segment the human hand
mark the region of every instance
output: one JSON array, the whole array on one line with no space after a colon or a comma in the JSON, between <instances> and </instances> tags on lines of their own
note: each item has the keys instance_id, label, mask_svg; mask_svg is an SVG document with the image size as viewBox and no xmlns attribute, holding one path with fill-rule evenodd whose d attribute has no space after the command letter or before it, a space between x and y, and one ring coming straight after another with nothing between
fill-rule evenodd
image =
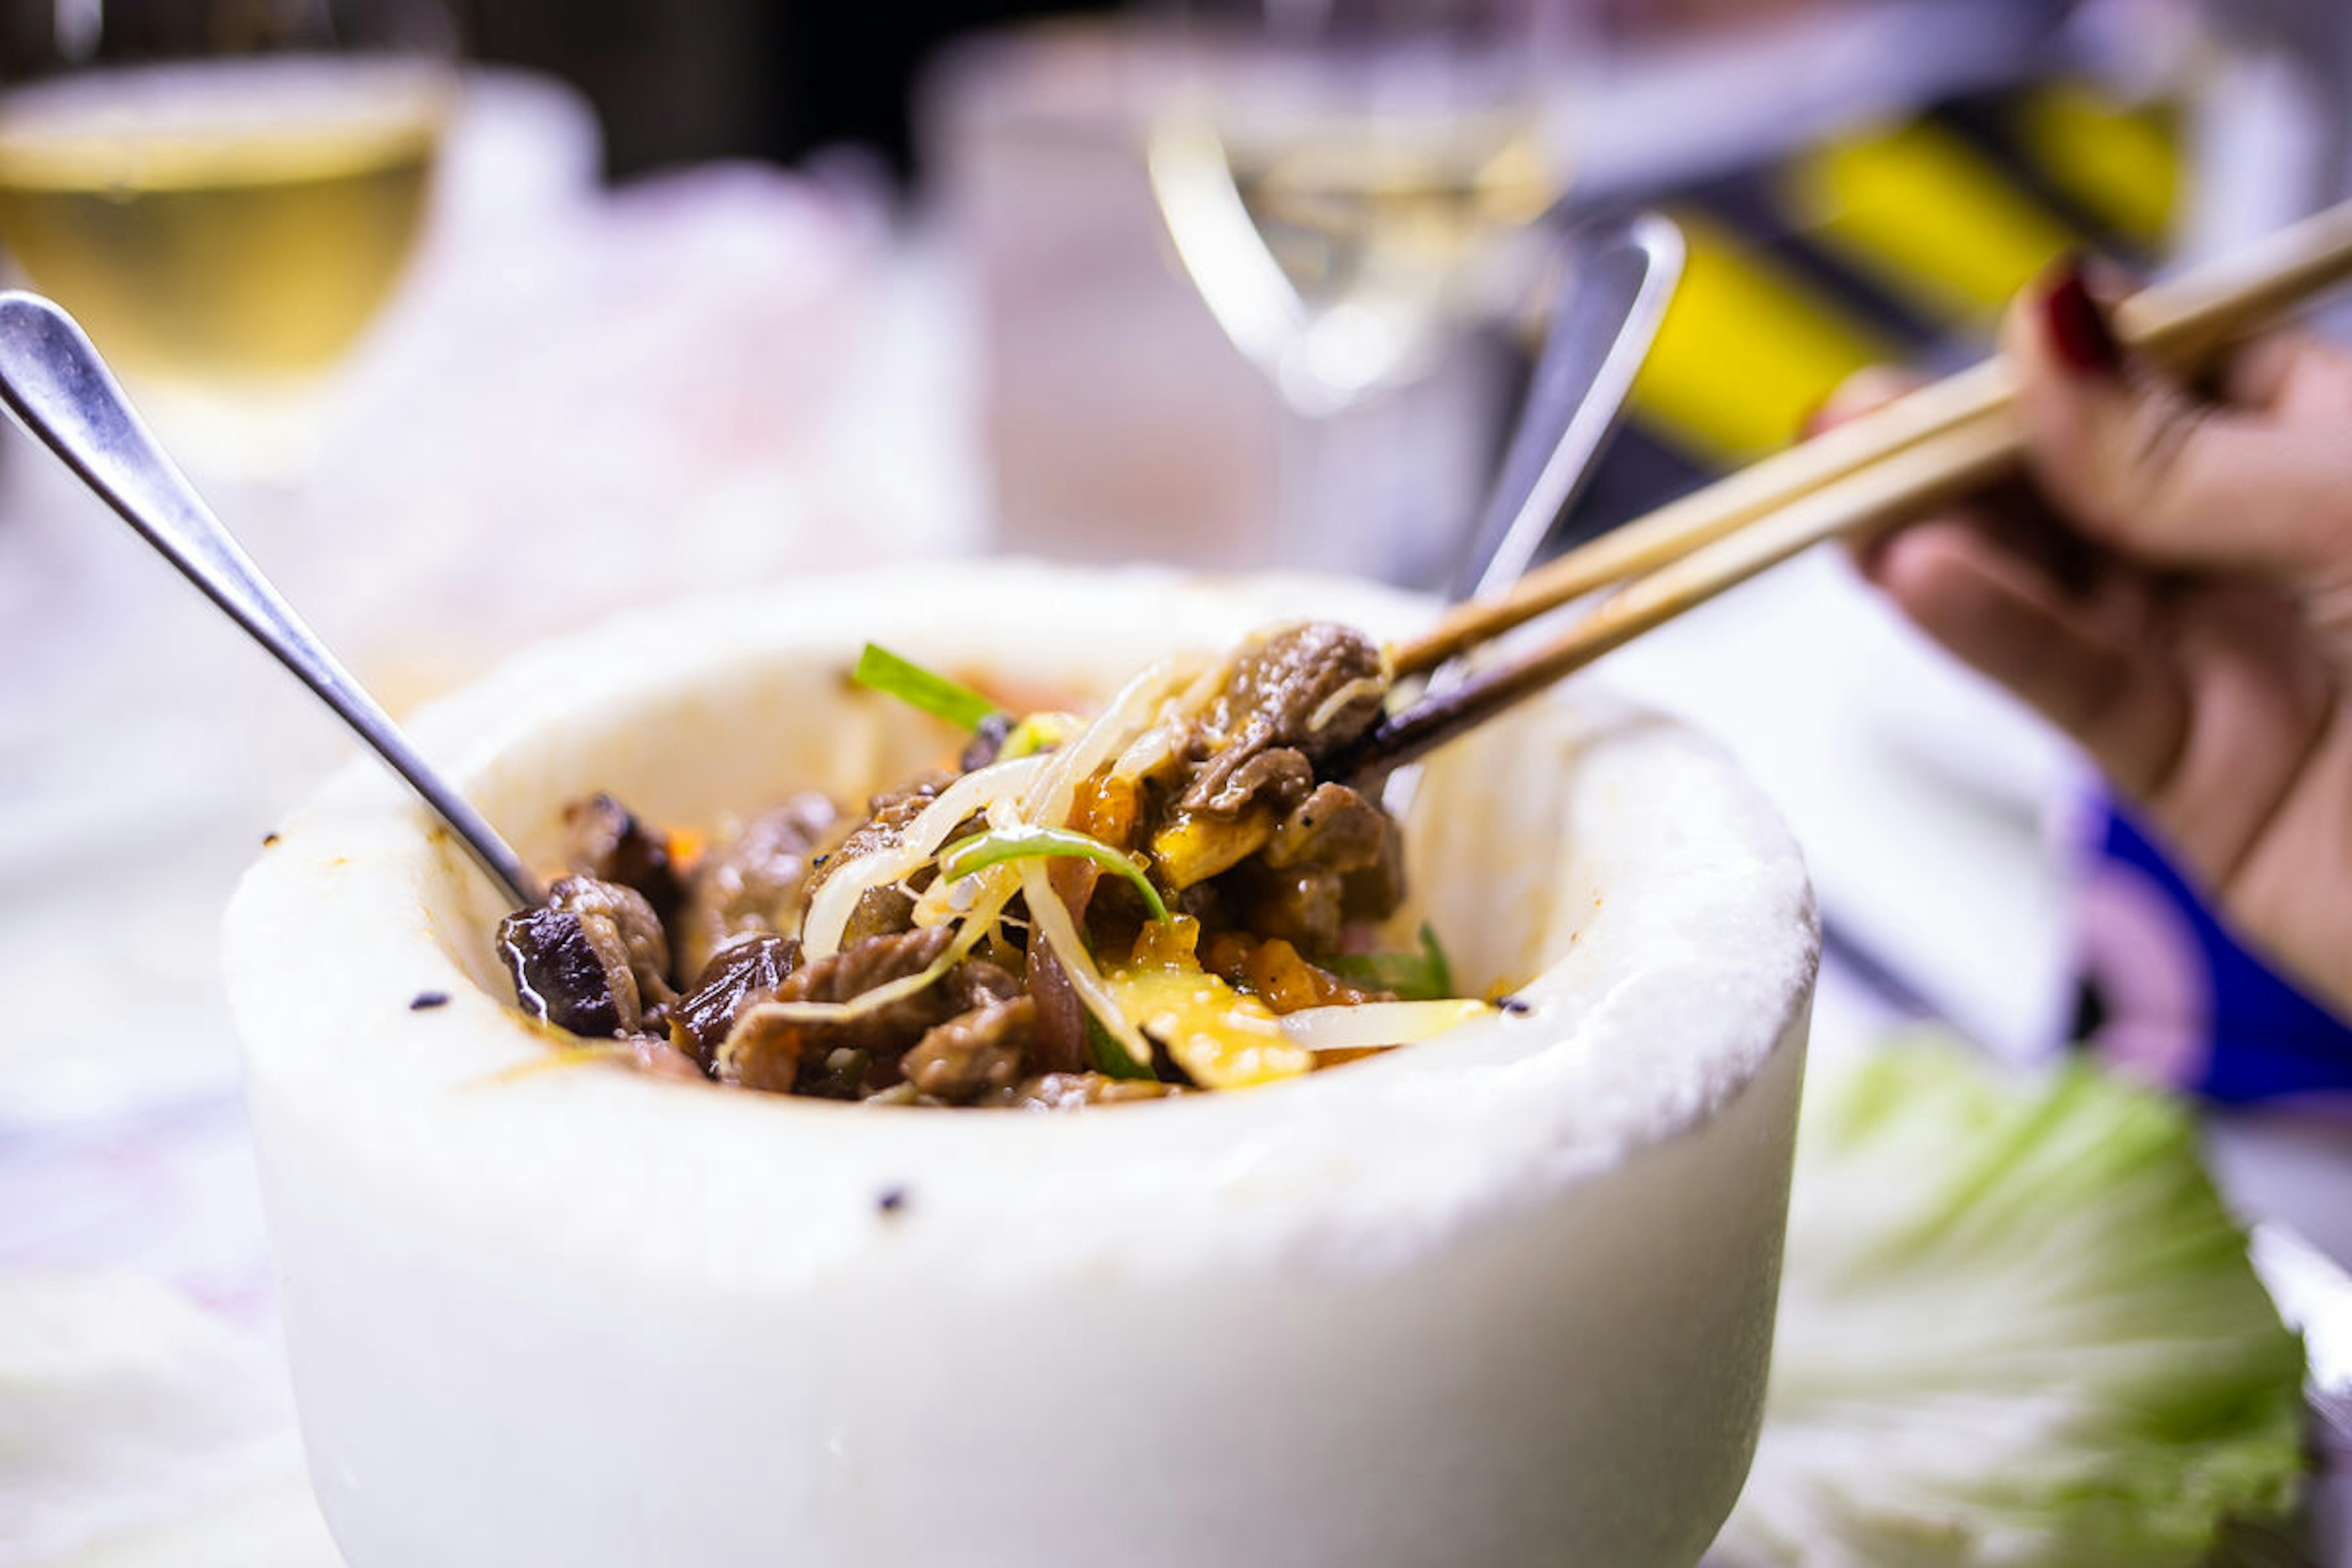
<instances>
[{"instance_id":1,"label":"human hand","mask_svg":"<svg viewBox=\"0 0 2352 1568\"><path fill-rule=\"evenodd\" d=\"M2117 352L2103 310L2071 268L2030 289L2011 310L2002 332L2028 444L2028 478L1959 511L1882 535L1859 551L1863 573L1946 648L2011 689L2072 736L2130 797L2238 931L2336 1009L2352 1016L2352 357L2298 335L2266 336L2236 353L2206 398ZM1823 411L1832 423L1889 396L1888 383L1864 373Z\"/></svg>"}]
</instances>

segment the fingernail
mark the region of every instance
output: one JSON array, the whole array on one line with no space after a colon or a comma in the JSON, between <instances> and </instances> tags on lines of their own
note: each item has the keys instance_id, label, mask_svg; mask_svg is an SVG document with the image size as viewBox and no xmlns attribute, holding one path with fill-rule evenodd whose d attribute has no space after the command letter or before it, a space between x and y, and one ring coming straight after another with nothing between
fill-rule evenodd
<instances>
[{"instance_id":1,"label":"fingernail","mask_svg":"<svg viewBox=\"0 0 2352 1568\"><path fill-rule=\"evenodd\" d=\"M2059 277L2043 297L2042 307L2048 336L2056 356L2070 371L2082 375L2116 376L2122 369L2122 354L2102 308L2087 289L2080 258L2070 258Z\"/></svg>"}]
</instances>

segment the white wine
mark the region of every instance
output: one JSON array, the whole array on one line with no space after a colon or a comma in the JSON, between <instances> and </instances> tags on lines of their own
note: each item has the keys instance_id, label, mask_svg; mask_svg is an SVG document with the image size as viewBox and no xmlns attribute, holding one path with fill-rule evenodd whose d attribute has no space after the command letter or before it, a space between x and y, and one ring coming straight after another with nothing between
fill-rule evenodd
<instances>
[{"instance_id":1,"label":"white wine","mask_svg":"<svg viewBox=\"0 0 2352 1568\"><path fill-rule=\"evenodd\" d=\"M1405 124L1307 117L1229 124L1213 132L1198 123L1173 124L1157 137L1150 154L1154 187L1181 257L1213 310L1244 352L1271 361L1287 386L1301 370L1339 395L1412 377L1455 324L1494 309L1492 265L1508 239L1525 230L1555 199L1559 186L1528 116L1496 113Z\"/></svg>"},{"instance_id":2,"label":"white wine","mask_svg":"<svg viewBox=\"0 0 2352 1568\"><path fill-rule=\"evenodd\" d=\"M18 89L0 99L0 240L33 282L78 314L101 350L139 372L187 380L269 380L318 373L346 350L392 291L418 235L449 91L440 72L408 63L291 56L95 71Z\"/></svg>"},{"instance_id":3,"label":"white wine","mask_svg":"<svg viewBox=\"0 0 2352 1568\"><path fill-rule=\"evenodd\" d=\"M1226 138L1226 155L1235 190L1267 250L1310 309L1322 311L1353 301L1441 312L1467 282L1496 240L1521 229L1546 210L1555 190L1531 132L1513 123L1447 127L1426 141L1391 136L1322 134L1298 141Z\"/></svg>"}]
</instances>

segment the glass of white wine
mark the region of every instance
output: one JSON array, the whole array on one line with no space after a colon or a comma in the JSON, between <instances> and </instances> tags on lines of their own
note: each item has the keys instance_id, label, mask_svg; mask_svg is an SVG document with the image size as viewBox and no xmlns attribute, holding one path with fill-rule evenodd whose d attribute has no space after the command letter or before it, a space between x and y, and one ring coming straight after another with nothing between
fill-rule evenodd
<instances>
[{"instance_id":1,"label":"glass of white wine","mask_svg":"<svg viewBox=\"0 0 2352 1568\"><path fill-rule=\"evenodd\" d=\"M1232 342L1271 378L1292 417L1281 461L1283 554L1328 560L1352 521L1334 468L1363 466L1367 443L1335 450L1339 424L1436 371L1471 327L1516 305L1533 274L1528 236L1563 190L1546 106L1559 6L1542 0L1179 0L1162 10L1171 64L1150 119L1148 158L1152 189L1184 269Z\"/></svg>"},{"instance_id":2,"label":"glass of white wine","mask_svg":"<svg viewBox=\"0 0 2352 1568\"><path fill-rule=\"evenodd\" d=\"M299 472L329 376L393 294L422 228L436 149L455 97L453 24L438 0L0 0L0 244L28 281L74 311L169 435L202 466L238 479L285 479Z\"/></svg>"}]
</instances>

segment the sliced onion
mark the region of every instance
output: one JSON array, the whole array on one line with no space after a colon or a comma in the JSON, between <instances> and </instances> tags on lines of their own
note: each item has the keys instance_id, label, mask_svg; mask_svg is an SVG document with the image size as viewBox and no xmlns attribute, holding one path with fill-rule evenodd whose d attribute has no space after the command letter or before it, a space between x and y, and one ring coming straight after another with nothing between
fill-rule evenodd
<instances>
[{"instance_id":1,"label":"sliced onion","mask_svg":"<svg viewBox=\"0 0 2352 1568\"><path fill-rule=\"evenodd\" d=\"M1315 1052L1415 1044L1472 1019L1490 1016L1497 1010L1485 1002L1468 999L1379 1002L1308 1008L1281 1016L1277 1020L1284 1036L1295 1044Z\"/></svg>"},{"instance_id":2,"label":"sliced onion","mask_svg":"<svg viewBox=\"0 0 2352 1568\"><path fill-rule=\"evenodd\" d=\"M1359 678L1344 684L1328 695L1309 717L1307 728L1310 736L1320 732L1351 704L1361 697L1383 697L1391 686L1383 654L1383 668L1380 676Z\"/></svg>"},{"instance_id":3,"label":"sliced onion","mask_svg":"<svg viewBox=\"0 0 2352 1568\"><path fill-rule=\"evenodd\" d=\"M1047 756L1048 765L1023 795L1023 820L1048 826L1066 826L1076 788L1100 766L1118 754L1153 722L1160 701L1179 682L1190 680L1199 668L1200 656L1174 656L1157 661L1129 682L1083 732Z\"/></svg>"},{"instance_id":4,"label":"sliced onion","mask_svg":"<svg viewBox=\"0 0 2352 1568\"><path fill-rule=\"evenodd\" d=\"M1150 775L1174 756L1179 737L1176 725L1170 721L1169 710L1163 710L1161 720L1149 728L1117 757L1111 767L1111 776L1119 779L1140 779Z\"/></svg>"},{"instance_id":5,"label":"sliced onion","mask_svg":"<svg viewBox=\"0 0 2352 1568\"><path fill-rule=\"evenodd\" d=\"M1132 779L1148 776L1176 754L1184 739L1185 724L1203 711L1228 683L1232 661L1228 658L1207 663L1184 689L1164 701L1154 720L1118 756L1111 768L1113 777Z\"/></svg>"},{"instance_id":6,"label":"sliced onion","mask_svg":"<svg viewBox=\"0 0 2352 1568\"><path fill-rule=\"evenodd\" d=\"M1034 755L992 764L959 777L902 830L898 844L849 861L825 879L809 905L803 922L803 956L810 962L839 952L840 941L859 900L868 891L908 877L927 863L954 828L969 816L1033 784L1050 758Z\"/></svg>"},{"instance_id":7,"label":"sliced onion","mask_svg":"<svg viewBox=\"0 0 2352 1568\"><path fill-rule=\"evenodd\" d=\"M929 929L952 922L961 922L957 942L975 929L982 932L1000 917L1011 900L1022 891L1016 867L998 864L952 884L944 877L935 881L917 901L912 919L917 929Z\"/></svg>"},{"instance_id":8,"label":"sliced onion","mask_svg":"<svg viewBox=\"0 0 2352 1568\"><path fill-rule=\"evenodd\" d=\"M1072 987L1089 1010L1137 1063L1147 1064L1152 1060L1151 1047L1117 1003L1086 948L1067 908L1052 889L1045 862L1032 859L1019 862L1025 901L1038 939L1049 943Z\"/></svg>"}]
</instances>

